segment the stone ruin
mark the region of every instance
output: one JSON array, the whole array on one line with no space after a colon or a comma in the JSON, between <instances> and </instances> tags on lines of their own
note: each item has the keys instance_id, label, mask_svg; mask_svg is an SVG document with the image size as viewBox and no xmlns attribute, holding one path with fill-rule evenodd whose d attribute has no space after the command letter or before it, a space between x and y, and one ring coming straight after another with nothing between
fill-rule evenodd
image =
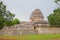
<instances>
[{"instance_id":1,"label":"stone ruin","mask_svg":"<svg viewBox=\"0 0 60 40\"><path fill-rule=\"evenodd\" d=\"M30 21L28 22L24 21L17 25L14 25L9 27L5 27L1 30L0 31L0 35L4 35L13 36L18 35L31 34L45 34L50 33L51 34L56 33L60 33L60 28L56 28L54 27L52 28L48 26L50 26L49 22L44 20L44 17L40 9L35 9L32 13L31 18L30 16Z\"/></svg>"}]
</instances>

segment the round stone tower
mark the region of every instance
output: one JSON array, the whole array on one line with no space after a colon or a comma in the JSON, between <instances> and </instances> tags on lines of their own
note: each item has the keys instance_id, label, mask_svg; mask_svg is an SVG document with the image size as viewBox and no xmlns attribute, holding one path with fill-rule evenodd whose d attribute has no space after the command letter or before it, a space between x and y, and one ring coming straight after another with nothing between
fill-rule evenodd
<instances>
[{"instance_id":1,"label":"round stone tower","mask_svg":"<svg viewBox=\"0 0 60 40\"><path fill-rule=\"evenodd\" d=\"M32 21L39 21L44 20L44 17L40 9L35 9L32 13L30 19Z\"/></svg>"}]
</instances>

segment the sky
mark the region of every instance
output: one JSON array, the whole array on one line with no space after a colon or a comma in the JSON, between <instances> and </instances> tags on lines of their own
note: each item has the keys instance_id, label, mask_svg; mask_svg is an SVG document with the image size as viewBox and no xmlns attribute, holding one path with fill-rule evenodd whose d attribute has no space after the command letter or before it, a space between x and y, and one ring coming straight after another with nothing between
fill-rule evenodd
<instances>
[{"instance_id":1,"label":"sky","mask_svg":"<svg viewBox=\"0 0 60 40\"><path fill-rule=\"evenodd\" d=\"M16 18L17 18L21 21L29 21L30 19L30 17L33 11L38 8L39 9L40 9L45 18L45 20L49 20L47 18L48 15L49 17L49 13L50 15L57 6L57 4L53 1L55 0L0 0L0 1L4 1L2 2L7 6L7 10L8 10L15 14Z\"/></svg>"}]
</instances>

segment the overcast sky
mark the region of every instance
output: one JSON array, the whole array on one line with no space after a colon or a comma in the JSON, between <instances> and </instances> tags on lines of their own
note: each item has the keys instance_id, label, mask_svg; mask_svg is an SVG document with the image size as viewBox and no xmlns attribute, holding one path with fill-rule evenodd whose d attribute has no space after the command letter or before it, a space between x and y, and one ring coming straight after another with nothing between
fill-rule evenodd
<instances>
[{"instance_id":1,"label":"overcast sky","mask_svg":"<svg viewBox=\"0 0 60 40\"><path fill-rule=\"evenodd\" d=\"M47 20L47 16L52 13L52 12L57 6L55 2L54 4L54 0L2 0L7 7L7 10L9 10L16 15L16 18L18 18L22 21L29 21L30 15L32 14L33 10L39 8L42 12L45 18L45 20Z\"/></svg>"}]
</instances>

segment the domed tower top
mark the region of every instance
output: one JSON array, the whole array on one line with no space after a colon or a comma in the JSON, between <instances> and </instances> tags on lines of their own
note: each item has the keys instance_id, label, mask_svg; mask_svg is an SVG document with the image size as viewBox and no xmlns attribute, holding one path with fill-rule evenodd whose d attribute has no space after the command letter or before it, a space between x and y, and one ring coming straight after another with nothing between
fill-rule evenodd
<instances>
[{"instance_id":1,"label":"domed tower top","mask_svg":"<svg viewBox=\"0 0 60 40\"><path fill-rule=\"evenodd\" d=\"M40 21L44 19L44 17L40 9L35 9L32 13L31 17L30 18L31 21Z\"/></svg>"}]
</instances>

